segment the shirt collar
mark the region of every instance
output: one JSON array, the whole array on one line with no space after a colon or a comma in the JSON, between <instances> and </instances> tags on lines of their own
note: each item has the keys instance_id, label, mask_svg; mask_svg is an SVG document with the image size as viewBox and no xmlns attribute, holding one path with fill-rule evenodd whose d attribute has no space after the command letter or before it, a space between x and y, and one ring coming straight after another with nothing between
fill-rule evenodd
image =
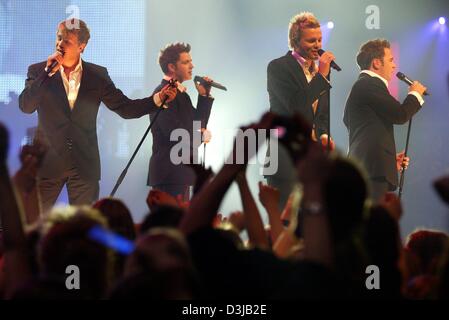
<instances>
[{"instance_id":1,"label":"shirt collar","mask_svg":"<svg viewBox=\"0 0 449 320\"><path fill-rule=\"evenodd\" d=\"M80 58L78 63L74 70L71 72L75 72L75 73L79 72L83 70L82 63L82 59ZM64 68L61 64L61 69L60 67L61 72L64 72Z\"/></svg>"},{"instance_id":2,"label":"shirt collar","mask_svg":"<svg viewBox=\"0 0 449 320\"><path fill-rule=\"evenodd\" d=\"M305 69L309 71L309 70L307 67L307 60L298 53L296 51L292 50L292 55L301 66L304 70ZM317 67L314 61L312 61L313 67L314 67L314 71L317 71Z\"/></svg>"},{"instance_id":3,"label":"shirt collar","mask_svg":"<svg viewBox=\"0 0 449 320\"><path fill-rule=\"evenodd\" d=\"M370 75L371 77L375 77L380 79L384 83L387 88L388 86L388 81L384 78L376 73L370 70L363 70L359 73L364 73Z\"/></svg>"},{"instance_id":4,"label":"shirt collar","mask_svg":"<svg viewBox=\"0 0 449 320\"><path fill-rule=\"evenodd\" d=\"M181 83L177 81L176 84L177 85L177 89L181 92L182 92L182 93L187 91L187 88L181 84ZM168 75L164 75L163 79L167 81L169 81L173 78L166 76Z\"/></svg>"}]
</instances>

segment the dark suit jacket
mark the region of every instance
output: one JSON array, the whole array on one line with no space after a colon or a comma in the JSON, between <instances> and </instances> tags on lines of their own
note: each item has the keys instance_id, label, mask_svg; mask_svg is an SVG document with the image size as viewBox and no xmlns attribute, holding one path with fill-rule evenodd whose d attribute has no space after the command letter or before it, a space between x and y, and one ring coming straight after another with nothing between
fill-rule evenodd
<instances>
[{"instance_id":1,"label":"dark suit jacket","mask_svg":"<svg viewBox=\"0 0 449 320\"><path fill-rule=\"evenodd\" d=\"M193 140L193 121L201 121L201 128L206 128L213 102L212 98L202 96L198 95L197 109L193 107L190 97L186 92L182 93L178 91L176 98L168 104L169 108L161 111L151 130L153 139L152 155L150 159L148 179L148 185L153 186L163 184L170 184L193 185L195 181L195 177L193 171L187 166L183 164L175 164L171 162L170 155L171 149L175 146L180 147L179 142L182 139L178 137L176 141L170 141L170 135L173 130L178 129L184 129L190 134L190 142L187 148L192 156L202 142ZM155 89L155 93L169 82L162 80L161 84ZM150 114L150 121L153 121L155 114ZM177 154L183 155L181 151Z\"/></svg>"},{"instance_id":2,"label":"dark suit jacket","mask_svg":"<svg viewBox=\"0 0 449 320\"><path fill-rule=\"evenodd\" d=\"M106 68L82 61L83 71L78 96L72 111L70 108L60 72L56 72L52 77L47 79L44 70L46 61L29 66L25 88L19 97L19 108L26 113L32 113L37 110L38 114L38 128L42 138L49 148L39 173L39 177L52 178L61 177L65 170L76 167L81 177L90 180L97 180L101 179L100 170L100 163L96 127L97 115L101 101L110 109L124 118L137 118L157 110L152 97L134 100L127 98L114 84L109 76Z\"/></svg>"},{"instance_id":3,"label":"dark suit jacket","mask_svg":"<svg viewBox=\"0 0 449 320\"><path fill-rule=\"evenodd\" d=\"M274 60L269 63L267 70L267 87L269 95L270 107L270 111L277 114L288 116L298 113L302 115L311 125L315 127L317 138L327 132L328 122L329 108L327 96L331 87L330 85L321 74L317 74L309 84L301 67L289 50L286 55ZM278 171L275 177L295 179L290 170L285 169L290 166L286 160L280 158ZM312 103L319 98L318 106L315 115L313 112Z\"/></svg>"},{"instance_id":4,"label":"dark suit jacket","mask_svg":"<svg viewBox=\"0 0 449 320\"><path fill-rule=\"evenodd\" d=\"M398 186L398 178L396 164L396 151L393 124L405 124L421 107L417 98L409 94L402 104L395 99L389 92L384 83L378 78L362 73L353 86L346 103L344 114L344 122L349 132L349 157L355 158L362 163L370 178L385 178L392 186Z\"/></svg>"}]
</instances>

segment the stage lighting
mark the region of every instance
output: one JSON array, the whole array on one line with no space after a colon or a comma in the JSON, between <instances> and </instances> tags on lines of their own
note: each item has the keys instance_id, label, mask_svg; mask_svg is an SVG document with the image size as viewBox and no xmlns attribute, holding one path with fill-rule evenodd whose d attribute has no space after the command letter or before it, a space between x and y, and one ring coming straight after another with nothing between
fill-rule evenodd
<instances>
[{"instance_id":1,"label":"stage lighting","mask_svg":"<svg viewBox=\"0 0 449 320\"><path fill-rule=\"evenodd\" d=\"M327 24L328 29L333 29L334 27L334 23L331 21L330 20Z\"/></svg>"},{"instance_id":2,"label":"stage lighting","mask_svg":"<svg viewBox=\"0 0 449 320\"><path fill-rule=\"evenodd\" d=\"M440 17L438 20L440 25L445 25L446 21L445 17Z\"/></svg>"}]
</instances>

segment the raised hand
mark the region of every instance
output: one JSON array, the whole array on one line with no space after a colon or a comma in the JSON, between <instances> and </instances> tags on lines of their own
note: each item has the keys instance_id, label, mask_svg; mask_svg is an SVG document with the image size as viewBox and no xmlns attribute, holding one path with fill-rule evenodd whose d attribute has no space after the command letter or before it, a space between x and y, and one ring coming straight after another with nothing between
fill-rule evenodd
<instances>
[{"instance_id":1,"label":"raised hand","mask_svg":"<svg viewBox=\"0 0 449 320\"><path fill-rule=\"evenodd\" d=\"M325 151L328 147L328 142L329 138L327 134L323 134L320 136L320 140L322 145ZM335 149L335 145L334 141L331 136L330 141L330 151L334 151Z\"/></svg>"},{"instance_id":2,"label":"raised hand","mask_svg":"<svg viewBox=\"0 0 449 320\"><path fill-rule=\"evenodd\" d=\"M203 77L203 78L205 81L204 83L196 82L196 81L194 82L197 90L200 95L205 96L210 96L211 84L213 81L211 78L207 77Z\"/></svg>"},{"instance_id":3,"label":"raised hand","mask_svg":"<svg viewBox=\"0 0 449 320\"><path fill-rule=\"evenodd\" d=\"M265 208L275 208L277 209L279 202L280 198L280 194L279 190L273 187L268 185L261 182L258 183L259 189L259 199L262 204Z\"/></svg>"},{"instance_id":4,"label":"raised hand","mask_svg":"<svg viewBox=\"0 0 449 320\"><path fill-rule=\"evenodd\" d=\"M409 88L409 92L414 91L418 92L421 96L426 92L427 88L419 82L418 81L414 81L412 85Z\"/></svg>"},{"instance_id":5,"label":"raised hand","mask_svg":"<svg viewBox=\"0 0 449 320\"><path fill-rule=\"evenodd\" d=\"M378 204L385 208L396 221L399 221L402 215L403 211L401 202L399 198L395 193L388 192L383 195Z\"/></svg>"},{"instance_id":6,"label":"raised hand","mask_svg":"<svg viewBox=\"0 0 449 320\"><path fill-rule=\"evenodd\" d=\"M216 228L227 221L227 217L223 216L221 213L217 213L217 214L214 218L212 222L212 226L215 228Z\"/></svg>"},{"instance_id":7,"label":"raised hand","mask_svg":"<svg viewBox=\"0 0 449 320\"><path fill-rule=\"evenodd\" d=\"M191 160L188 166L193 169L194 172L196 176L196 179L194 189L194 196L209 179L214 176L214 173L211 168L206 168L201 165L194 162L192 157L191 156Z\"/></svg>"},{"instance_id":8,"label":"raised hand","mask_svg":"<svg viewBox=\"0 0 449 320\"><path fill-rule=\"evenodd\" d=\"M146 200L148 206L150 210L152 210L157 206L165 206L163 205L178 207L178 202L176 198L165 192L156 189L152 189L149 193Z\"/></svg>"},{"instance_id":9,"label":"raised hand","mask_svg":"<svg viewBox=\"0 0 449 320\"><path fill-rule=\"evenodd\" d=\"M201 128L202 138L202 142L206 143L205 144L209 143L212 137L212 135L210 131L211 130L209 130L205 128Z\"/></svg>"},{"instance_id":10,"label":"raised hand","mask_svg":"<svg viewBox=\"0 0 449 320\"><path fill-rule=\"evenodd\" d=\"M248 162L257 152L259 146L258 135L258 130L265 130L268 137L269 129L273 128L273 122L276 116L272 113L269 112L264 114L259 122L250 124L250 125L241 127L234 141L234 146L231 154L226 163L235 164L246 166ZM248 144L249 140L245 138L245 134L252 130L256 138L256 146L251 146Z\"/></svg>"},{"instance_id":11,"label":"raised hand","mask_svg":"<svg viewBox=\"0 0 449 320\"><path fill-rule=\"evenodd\" d=\"M396 155L396 166L398 171L400 172L407 169L410 163L410 158L405 156L405 151L402 151Z\"/></svg>"},{"instance_id":12,"label":"raised hand","mask_svg":"<svg viewBox=\"0 0 449 320\"><path fill-rule=\"evenodd\" d=\"M293 163L297 163L307 152L308 146L312 141L310 133L312 129L308 122L299 114L296 114L291 117L281 116L275 116L272 120L272 124L271 128L276 129L279 142L281 142L288 151L292 159Z\"/></svg>"},{"instance_id":13,"label":"raised hand","mask_svg":"<svg viewBox=\"0 0 449 320\"><path fill-rule=\"evenodd\" d=\"M320 57L319 62L319 72L322 76L326 77L329 75L330 69L330 65L333 60L335 60L335 58L333 54L329 51L325 51Z\"/></svg>"},{"instance_id":14,"label":"raised hand","mask_svg":"<svg viewBox=\"0 0 449 320\"><path fill-rule=\"evenodd\" d=\"M48 57L46 67L49 68L54 61L57 61L57 65L48 73L53 73L59 70L63 62L63 53L60 51L56 51Z\"/></svg>"},{"instance_id":15,"label":"raised hand","mask_svg":"<svg viewBox=\"0 0 449 320\"><path fill-rule=\"evenodd\" d=\"M242 211L235 211L230 214L228 219L226 220L236 228L238 232L239 232L243 231L246 227L246 219Z\"/></svg>"},{"instance_id":16,"label":"raised hand","mask_svg":"<svg viewBox=\"0 0 449 320\"><path fill-rule=\"evenodd\" d=\"M161 102L163 102L165 98L167 98L165 102L168 103L172 101L176 98L177 92L177 87L171 84L166 84L158 93L159 97ZM168 107L164 104L163 108L167 108Z\"/></svg>"}]
</instances>

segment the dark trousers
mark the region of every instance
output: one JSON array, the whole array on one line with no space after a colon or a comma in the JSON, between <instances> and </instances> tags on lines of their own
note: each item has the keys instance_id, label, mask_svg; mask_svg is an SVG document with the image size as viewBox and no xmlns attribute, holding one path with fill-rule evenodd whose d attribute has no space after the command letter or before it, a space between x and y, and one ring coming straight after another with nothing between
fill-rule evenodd
<instances>
[{"instance_id":1,"label":"dark trousers","mask_svg":"<svg viewBox=\"0 0 449 320\"><path fill-rule=\"evenodd\" d=\"M190 196L191 186L189 185L169 184L162 184L158 185L150 186L153 188L151 189L156 189L167 193L175 197L179 196L177 195L182 195L183 202L184 201L188 201L190 200Z\"/></svg>"},{"instance_id":2,"label":"dark trousers","mask_svg":"<svg viewBox=\"0 0 449 320\"><path fill-rule=\"evenodd\" d=\"M396 187L388 182L384 177L380 177L376 178L371 178L369 179L370 187L370 195L373 202L373 203L377 203L383 196L385 193L395 191Z\"/></svg>"},{"instance_id":3,"label":"dark trousers","mask_svg":"<svg viewBox=\"0 0 449 320\"><path fill-rule=\"evenodd\" d=\"M66 184L68 195L70 205L91 205L94 201L98 200L99 192L99 184L98 180L86 180L79 176L79 175L75 167L65 172L64 173L63 177L57 178L40 178L38 184L43 213L45 213L52 208L61 192L62 189Z\"/></svg>"},{"instance_id":4,"label":"dark trousers","mask_svg":"<svg viewBox=\"0 0 449 320\"><path fill-rule=\"evenodd\" d=\"M282 212L292 191L295 184L295 180L283 179L271 176L266 176L267 182L269 185L278 189L280 194L280 198L278 206L278 207L281 213Z\"/></svg>"}]
</instances>

